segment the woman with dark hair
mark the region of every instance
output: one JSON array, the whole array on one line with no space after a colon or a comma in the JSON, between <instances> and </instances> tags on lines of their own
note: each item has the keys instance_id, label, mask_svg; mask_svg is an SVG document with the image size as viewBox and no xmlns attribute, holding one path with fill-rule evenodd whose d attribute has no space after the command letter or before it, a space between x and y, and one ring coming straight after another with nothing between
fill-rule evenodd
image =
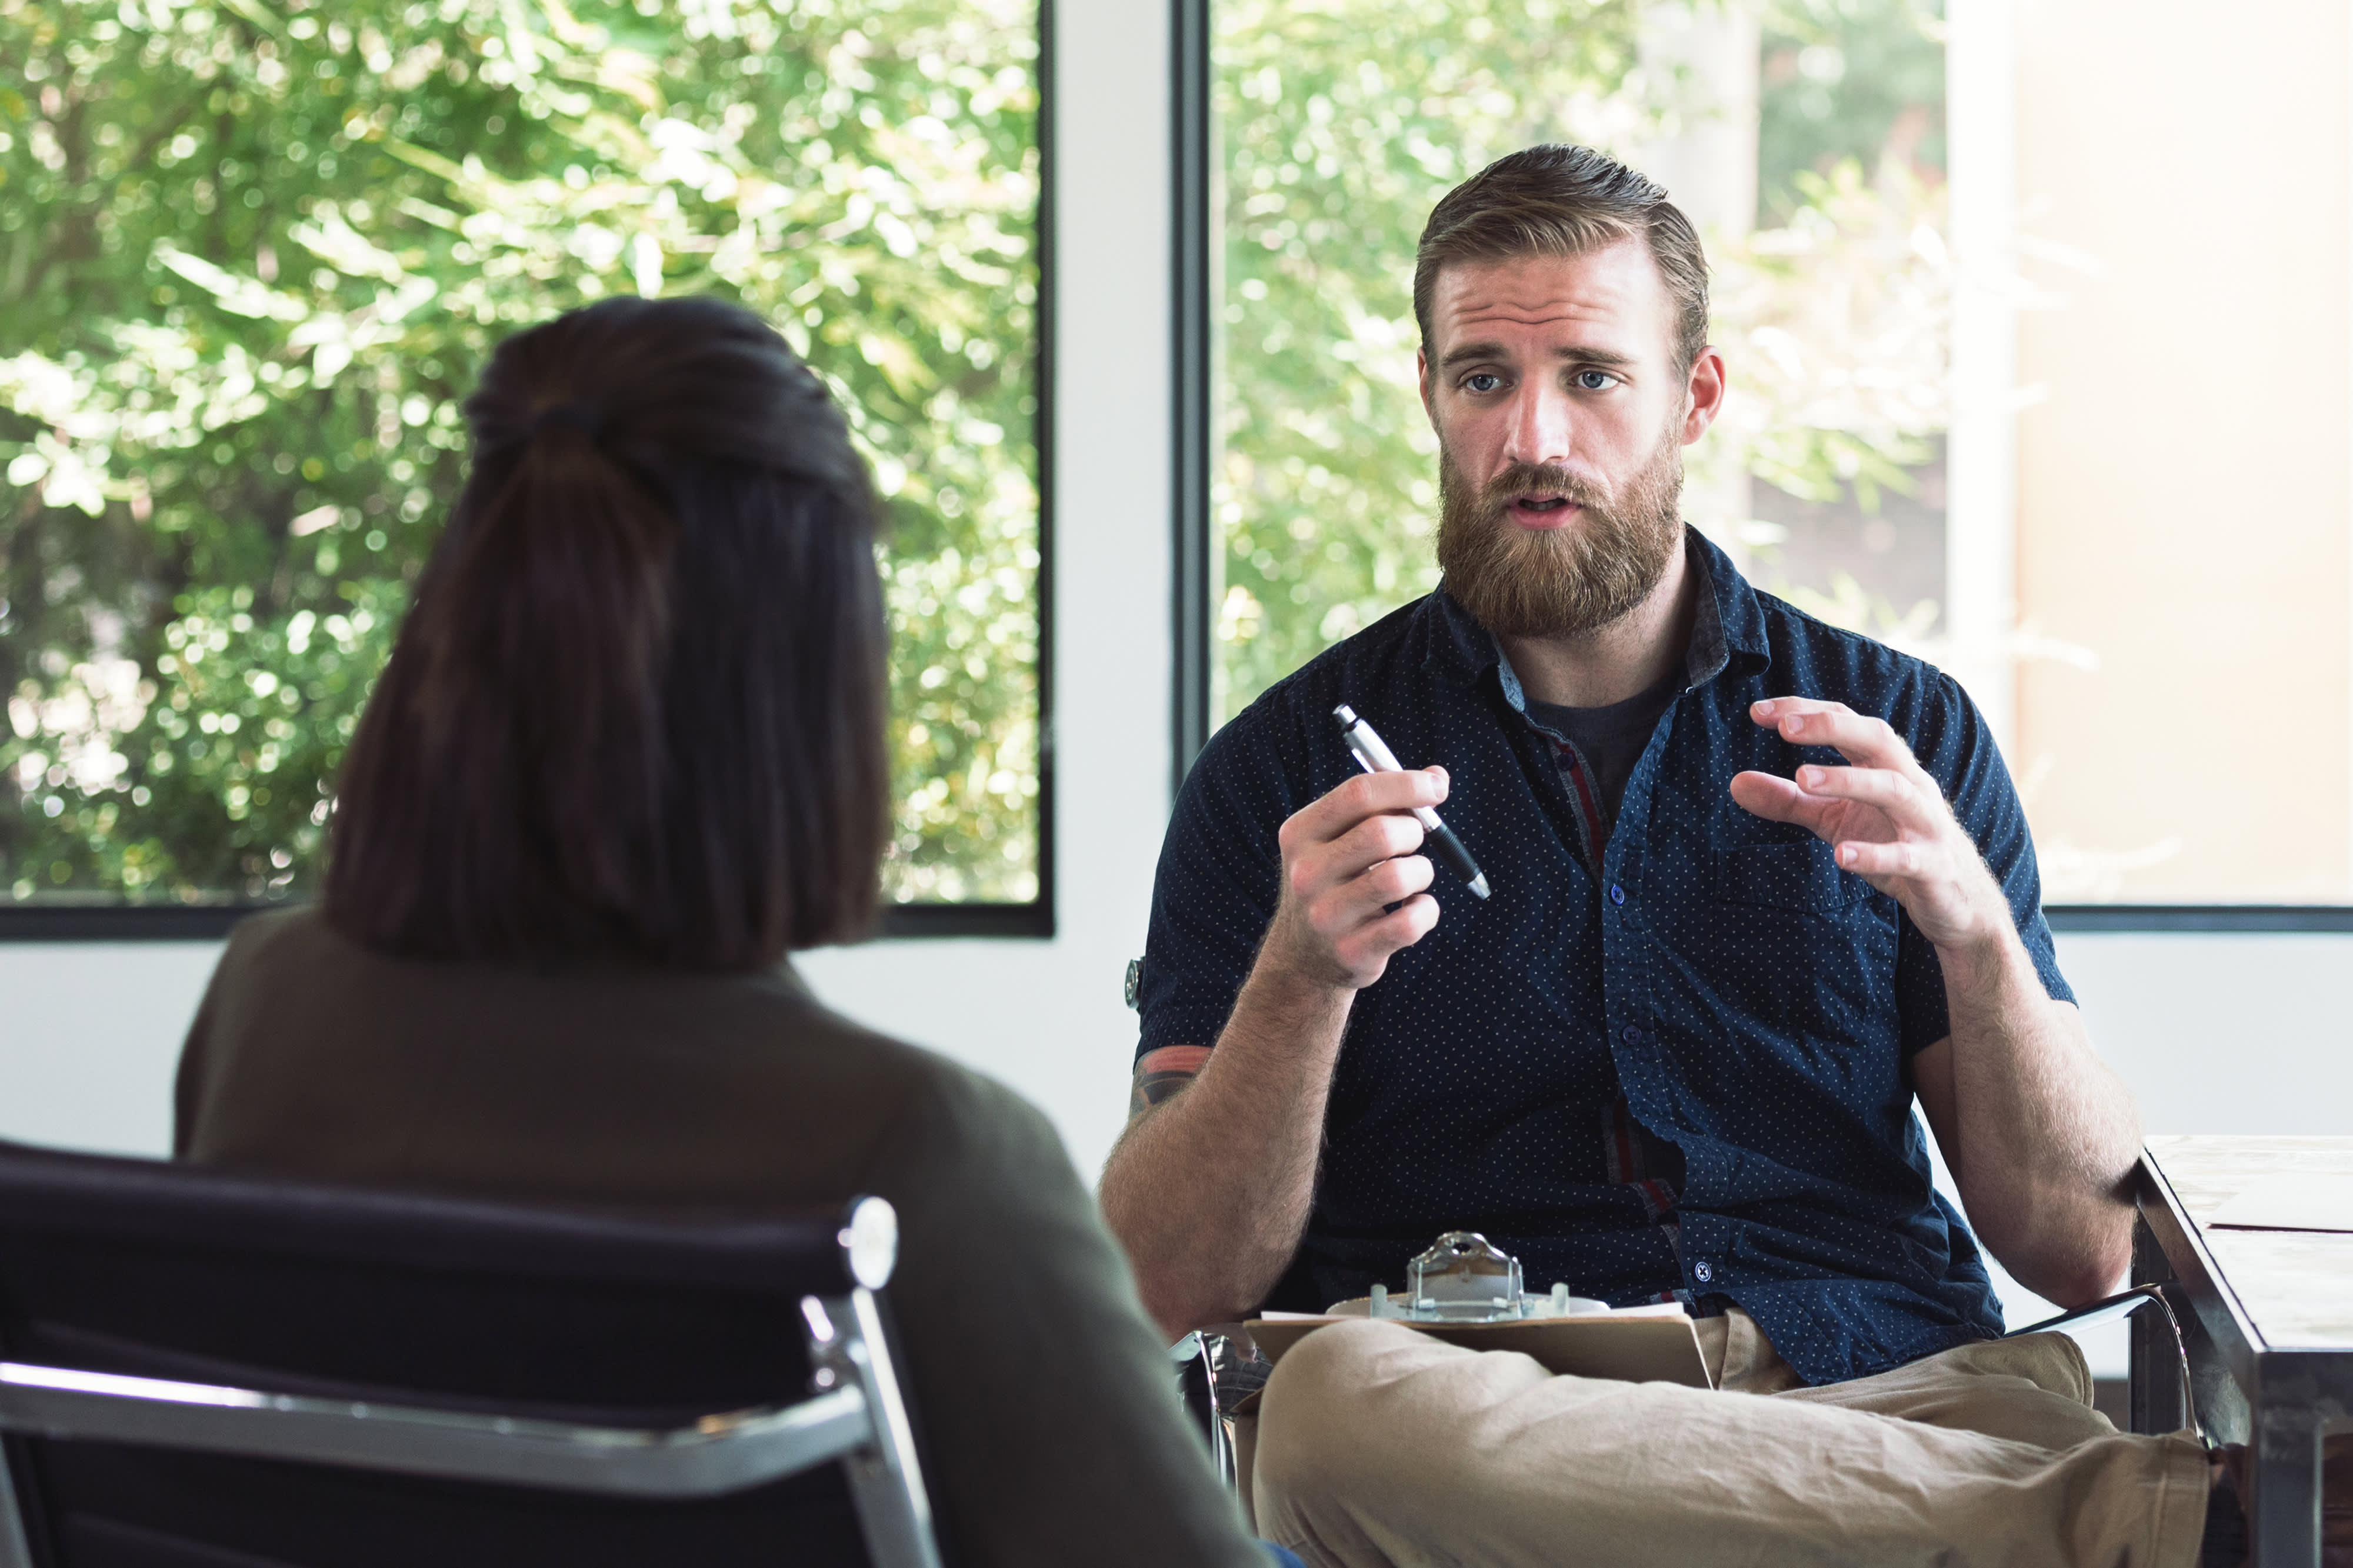
<instances>
[{"instance_id":1,"label":"woman with dark hair","mask_svg":"<svg viewBox=\"0 0 2353 1568\"><path fill-rule=\"evenodd\" d=\"M623 300L587 308L507 340L468 405L476 459L345 761L322 904L249 920L233 935L187 1041L177 1084L175 1149L184 1158L290 1174L494 1197L748 1207L884 1195L900 1213L902 1259L889 1290L926 1436L944 1544L961 1563L1263 1564L1180 1419L1125 1268L1045 1119L997 1084L826 1012L784 963L787 950L861 936L871 923L888 821L884 627L872 548L876 503L839 408L771 329L741 309L712 301Z\"/></svg>"}]
</instances>

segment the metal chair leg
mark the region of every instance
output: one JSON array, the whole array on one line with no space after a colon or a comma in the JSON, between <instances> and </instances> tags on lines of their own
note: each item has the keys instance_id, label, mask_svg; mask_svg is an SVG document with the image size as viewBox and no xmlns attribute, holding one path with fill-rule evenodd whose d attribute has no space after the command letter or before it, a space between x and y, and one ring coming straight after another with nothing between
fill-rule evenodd
<instances>
[{"instance_id":1,"label":"metal chair leg","mask_svg":"<svg viewBox=\"0 0 2353 1568\"><path fill-rule=\"evenodd\" d=\"M1214 1469L1221 1484L1230 1490L1237 1485L1235 1460L1218 1402L1211 1337L1198 1331L1187 1333L1169 1349L1179 1395L1188 1415L1203 1432Z\"/></svg>"},{"instance_id":2,"label":"metal chair leg","mask_svg":"<svg viewBox=\"0 0 2353 1568\"><path fill-rule=\"evenodd\" d=\"M861 1288L842 1298L805 1298L802 1304L807 1340L821 1387L851 1383L864 1394L876 1426L871 1443L846 1461L847 1479L875 1568L940 1568L928 1496L914 1448L912 1432L872 1294Z\"/></svg>"},{"instance_id":3,"label":"metal chair leg","mask_svg":"<svg viewBox=\"0 0 2353 1568\"><path fill-rule=\"evenodd\" d=\"M0 1447L0 1568L36 1568L20 1509L18 1496L9 1458L5 1447Z\"/></svg>"}]
</instances>

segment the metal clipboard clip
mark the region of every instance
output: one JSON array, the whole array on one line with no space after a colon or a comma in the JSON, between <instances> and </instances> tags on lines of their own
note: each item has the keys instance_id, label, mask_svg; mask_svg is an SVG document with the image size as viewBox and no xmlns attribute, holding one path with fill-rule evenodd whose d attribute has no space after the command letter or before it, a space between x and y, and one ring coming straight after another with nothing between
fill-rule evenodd
<instances>
[{"instance_id":1,"label":"metal clipboard clip","mask_svg":"<svg viewBox=\"0 0 2353 1568\"><path fill-rule=\"evenodd\" d=\"M1569 1316L1608 1310L1604 1301L1573 1296L1567 1283L1554 1283L1548 1295L1529 1295L1524 1291L1521 1264L1477 1233L1452 1230L1439 1237L1430 1248L1410 1261L1403 1300L1393 1300L1385 1284L1371 1287L1369 1317L1417 1322L1482 1323Z\"/></svg>"}]
</instances>

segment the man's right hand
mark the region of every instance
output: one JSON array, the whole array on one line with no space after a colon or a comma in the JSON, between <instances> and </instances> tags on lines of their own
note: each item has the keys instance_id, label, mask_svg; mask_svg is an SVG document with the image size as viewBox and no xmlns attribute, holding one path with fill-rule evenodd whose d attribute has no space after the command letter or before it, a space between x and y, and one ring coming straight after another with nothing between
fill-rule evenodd
<instances>
[{"instance_id":1,"label":"man's right hand","mask_svg":"<svg viewBox=\"0 0 2353 1568\"><path fill-rule=\"evenodd\" d=\"M1267 1297L1297 1250L1310 1211L1332 1073L1356 991L1379 979L1393 954L1422 938L1439 920L1430 860L1419 854L1424 831L1410 811L1447 798L1447 774L1432 768L1355 777L1291 816L1279 832L1283 873L1278 904L1255 963L1213 1051L1183 1043L1156 1049L1139 1063L1139 1107L1105 1168L1098 1194L1107 1223L1127 1249L1145 1303L1169 1335L1240 1316ZM1179 1093L1171 1079L1179 1073L1193 1079Z\"/></svg>"},{"instance_id":2,"label":"man's right hand","mask_svg":"<svg viewBox=\"0 0 2353 1568\"><path fill-rule=\"evenodd\" d=\"M1419 852L1425 832L1410 810L1441 804L1451 785L1444 769L1434 767L1353 777L1291 816L1279 830L1283 875L1279 902L1260 955L1260 973L1271 966L1285 979L1353 991L1379 980L1392 954L1419 942L1439 921L1440 906L1427 892L1434 875L1432 862Z\"/></svg>"}]
</instances>

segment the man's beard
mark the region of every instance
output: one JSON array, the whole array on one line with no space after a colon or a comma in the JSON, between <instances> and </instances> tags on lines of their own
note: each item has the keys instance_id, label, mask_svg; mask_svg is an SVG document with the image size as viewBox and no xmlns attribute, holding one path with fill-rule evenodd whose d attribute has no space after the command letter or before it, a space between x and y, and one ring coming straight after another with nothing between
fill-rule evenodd
<instances>
[{"instance_id":1,"label":"man's beard","mask_svg":"<svg viewBox=\"0 0 2353 1568\"><path fill-rule=\"evenodd\" d=\"M1436 551L1446 590L1483 626L1499 636L1576 637L1610 625L1642 603L1661 582L1683 540L1679 504L1683 475L1678 432L1669 430L1650 462L1614 497L1552 465L1513 464L1474 495L1441 442L1440 465L1441 511ZM1504 515L1510 501L1532 492L1561 496L1582 506L1582 514L1556 531L1524 530Z\"/></svg>"}]
</instances>

